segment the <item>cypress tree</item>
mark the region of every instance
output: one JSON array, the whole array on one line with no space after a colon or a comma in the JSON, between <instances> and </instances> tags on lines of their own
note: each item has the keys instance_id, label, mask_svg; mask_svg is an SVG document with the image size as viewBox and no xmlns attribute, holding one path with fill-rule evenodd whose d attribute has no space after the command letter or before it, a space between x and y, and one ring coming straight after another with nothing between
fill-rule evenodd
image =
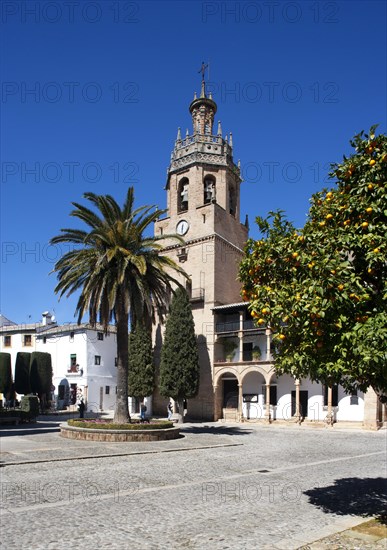
<instances>
[{"instance_id":1,"label":"cypress tree","mask_svg":"<svg viewBox=\"0 0 387 550\"><path fill-rule=\"evenodd\" d=\"M171 397L179 403L180 412L183 412L183 399L195 397L198 393L200 376L198 347L195 333L194 322L187 292L182 288L177 289L172 301L169 315L166 322L165 336L161 352L160 371L160 394L166 397Z\"/></svg>"},{"instance_id":2,"label":"cypress tree","mask_svg":"<svg viewBox=\"0 0 387 550\"><path fill-rule=\"evenodd\" d=\"M11 353L0 352L0 392L4 394L8 394L12 388L12 376L11 357Z\"/></svg>"},{"instance_id":3,"label":"cypress tree","mask_svg":"<svg viewBox=\"0 0 387 550\"><path fill-rule=\"evenodd\" d=\"M47 399L51 392L52 380L53 373L52 368L51 354L44 352L32 352L30 366L30 387L32 392L38 394L41 404L41 408L44 409L46 405Z\"/></svg>"},{"instance_id":4,"label":"cypress tree","mask_svg":"<svg viewBox=\"0 0 387 550\"><path fill-rule=\"evenodd\" d=\"M129 355L128 378L128 395L140 398L141 399L152 394L154 389L154 379L155 377L152 353L152 347L151 334L142 323L137 322L134 330L129 337Z\"/></svg>"},{"instance_id":5,"label":"cypress tree","mask_svg":"<svg viewBox=\"0 0 387 550\"><path fill-rule=\"evenodd\" d=\"M15 370L15 390L17 393L26 395L26 394L30 393L30 365L31 353L27 352L18 352L16 357Z\"/></svg>"}]
</instances>

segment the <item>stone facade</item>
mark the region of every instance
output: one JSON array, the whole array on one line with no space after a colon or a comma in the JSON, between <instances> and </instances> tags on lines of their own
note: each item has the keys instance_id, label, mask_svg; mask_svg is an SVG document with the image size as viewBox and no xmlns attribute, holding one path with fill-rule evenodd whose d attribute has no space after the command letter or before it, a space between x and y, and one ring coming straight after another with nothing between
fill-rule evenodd
<instances>
[{"instance_id":1,"label":"stone facade","mask_svg":"<svg viewBox=\"0 0 387 550\"><path fill-rule=\"evenodd\" d=\"M185 245L172 245L164 252L181 264L191 280L187 287L190 294L195 325L198 338L201 370L199 394L196 399L189 400L189 415L196 418L212 420L214 415L213 371L214 343L214 320L212 310L214 306L240 300L240 285L236 279L238 267L248 233L247 227L240 223L240 170L233 160L232 151L232 138L223 138L220 122L216 136L212 132L216 104L206 95L204 81L200 98L195 98L190 107L193 123L193 134L182 139L179 131L171 157L166 188L168 214L155 224L155 235L180 233L185 241ZM161 397L156 390L153 401L154 413L165 414L167 400ZM156 364L159 358L163 330L161 326L156 330L155 345Z\"/></svg>"},{"instance_id":2,"label":"stone facade","mask_svg":"<svg viewBox=\"0 0 387 550\"><path fill-rule=\"evenodd\" d=\"M196 420L273 421L324 423L330 425L336 422L364 422L366 428L377 428L386 420L386 412L372 391L347 395L341 387L328 388L309 380L295 380L288 376L276 377L271 350L271 330L256 326L250 315L247 304L240 301L240 284L237 278L239 264L242 258L244 245L248 237L248 226L240 223L240 166L234 163L232 135L223 137L220 121L217 127L217 134L212 133L217 106L211 97L207 97L203 81L200 97L195 97L189 108L192 117L193 133L182 138L179 128L171 158L166 186L167 198L167 215L155 224L155 235L180 234L186 243L177 245L171 242L164 252L181 264L190 278L187 288L190 294L200 357L200 385L198 397L188 400L188 417ZM156 389L153 399L153 412L165 416L168 400L160 396ZM164 328L159 324L154 335L156 370L159 363Z\"/></svg>"}]
</instances>

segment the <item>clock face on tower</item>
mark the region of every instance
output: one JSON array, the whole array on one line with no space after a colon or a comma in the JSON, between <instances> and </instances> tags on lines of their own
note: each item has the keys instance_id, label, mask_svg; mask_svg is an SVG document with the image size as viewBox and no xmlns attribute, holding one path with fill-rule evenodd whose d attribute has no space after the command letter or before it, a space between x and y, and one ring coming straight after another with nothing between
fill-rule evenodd
<instances>
[{"instance_id":1,"label":"clock face on tower","mask_svg":"<svg viewBox=\"0 0 387 550\"><path fill-rule=\"evenodd\" d=\"M177 223L176 228L176 232L180 235L185 235L188 231L189 227L189 223L185 220L181 220Z\"/></svg>"}]
</instances>

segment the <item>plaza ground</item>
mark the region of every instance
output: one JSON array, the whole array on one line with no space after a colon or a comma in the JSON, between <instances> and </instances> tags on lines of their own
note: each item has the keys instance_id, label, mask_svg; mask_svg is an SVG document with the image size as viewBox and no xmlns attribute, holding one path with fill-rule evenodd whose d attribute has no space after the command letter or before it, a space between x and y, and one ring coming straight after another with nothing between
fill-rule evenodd
<instances>
[{"instance_id":1,"label":"plaza ground","mask_svg":"<svg viewBox=\"0 0 387 550\"><path fill-rule=\"evenodd\" d=\"M61 550L73 547L85 550L106 549L234 549L359 548L386 548L386 539L361 537L352 539L350 529L384 512L387 504L386 469L387 430L373 431L329 428L315 429L291 425L285 426L216 423L186 424L182 427L182 438L174 441L137 443L97 443L62 439L58 431L58 420L52 418L34 425L6 426L1 431L1 545L8 550L28 547L34 550Z\"/></svg>"}]
</instances>

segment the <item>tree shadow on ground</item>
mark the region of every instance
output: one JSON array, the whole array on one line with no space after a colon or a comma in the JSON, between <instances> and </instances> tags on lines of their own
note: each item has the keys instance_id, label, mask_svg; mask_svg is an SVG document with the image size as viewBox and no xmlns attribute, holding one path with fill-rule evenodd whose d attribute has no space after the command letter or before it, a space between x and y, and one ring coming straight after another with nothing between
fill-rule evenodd
<instances>
[{"instance_id":1,"label":"tree shadow on ground","mask_svg":"<svg viewBox=\"0 0 387 550\"><path fill-rule=\"evenodd\" d=\"M309 498L310 503L321 508L324 513L334 513L340 515L352 515L365 517L372 516L385 515L387 508L387 480L381 477L376 478L345 478L335 480L334 485L323 487L314 488L304 492Z\"/></svg>"},{"instance_id":2,"label":"tree shadow on ground","mask_svg":"<svg viewBox=\"0 0 387 550\"><path fill-rule=\"evenodd\" d=\"M242 429L238 427L216 426L190 426L184 427L184 424L180 426L182 434L201 434L224 435L247 435L253 432L252 430Z\"/></svg>"},{"instance_id":3,"label":"tree shadow on ground","mask_svg":"<svg viewBox=\"0 0 387 550\"><path fill-rule=\"evenodd\" d=\"M23 423L16 426L2 426L0 432L0 437L18 436L25 435L32 435L48 433L54 433L60 431L59 424L62 422L53 422L49 423L41 422L34 422L36 423L27 424Z\"/></svg>"}]
</instances>

